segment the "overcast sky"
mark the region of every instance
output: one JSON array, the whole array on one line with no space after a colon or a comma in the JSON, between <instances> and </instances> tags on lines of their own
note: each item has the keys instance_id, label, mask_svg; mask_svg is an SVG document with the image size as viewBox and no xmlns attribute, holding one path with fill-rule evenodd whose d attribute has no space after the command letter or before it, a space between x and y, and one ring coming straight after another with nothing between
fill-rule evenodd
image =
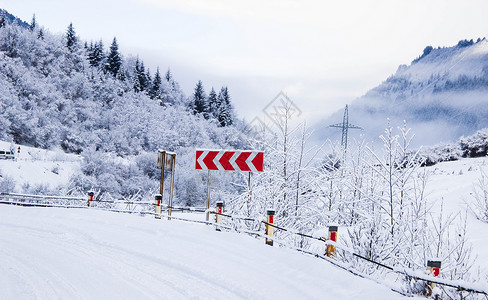
<instances>
[{"instance_id":1,"label":"overcast sky","mask_svg":"<svg viewBox=\"0 0 488 300\"><path fill-rule=\"evenodd\" d=\"M422 53L425 46L451 46L461 39L472 39L488 36L488 0L348 0L334 1L312 0L188 0L83 0L0 0L0 7L29 22L35 12L37 22L53 33L64 33L71 21L82 40L103 40L107 48L115 35L124 55L139 55L153 73L158 65L163 71L169 67L187 95L191 94L197 81L201 78L208 93L212 86L219 90L222 85L228 86L239 116L249 120L262 115L261 110L283 89L302 111L309 124L318 119L329 115L380 83L396 71L399 64L408 64Z\"/></svg>"}]
</instances>

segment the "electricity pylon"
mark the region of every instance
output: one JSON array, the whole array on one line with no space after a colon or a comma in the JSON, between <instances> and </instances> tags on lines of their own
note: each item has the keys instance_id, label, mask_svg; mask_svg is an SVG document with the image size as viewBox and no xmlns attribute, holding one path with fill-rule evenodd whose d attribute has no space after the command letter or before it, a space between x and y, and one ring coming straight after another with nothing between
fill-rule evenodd
<instances>
[{"instance_id":1,"label":"electricity pylon","mask_svg":"<svg viewBox=\"0 0 488 300\"><path fill-rule=\"evenodd\" d=\"M331 127L338 128L342 128L342 136L341 145L343 148L345 153L347 149L348 131L348 129L359 129L364 130L361 127L350 124L348 120L348 104L347 106L346 104L344 113L343 122L341 123L330 125L328 126Z\"/></svg>"}]
</instances>

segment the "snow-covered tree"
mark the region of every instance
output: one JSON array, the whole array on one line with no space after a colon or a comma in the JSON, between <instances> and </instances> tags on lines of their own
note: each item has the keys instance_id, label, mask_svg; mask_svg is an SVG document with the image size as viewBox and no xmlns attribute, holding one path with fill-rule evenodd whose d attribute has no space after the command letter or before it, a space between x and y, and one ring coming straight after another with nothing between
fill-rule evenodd
<instances>
[{"instance_id":1,"label":"snow-covered tree","mask_svg":"<svg viewBox=\"0 0 488 300\"><path fill-rule=\"evenodd\" d=\"M219 93L217 101L217 121L218 119L220 125L224 127L225 126L229 126L233 124L233 108L230 102L230 96L227 87L222 87Z\"/></svg>"},{"instance_id":2,"label":"snow-covered tree","mask_svg":"<svg viewBox=\"0 0 488 300\"><path fill-rule=\"evenodd\" d=\"M202 81L200 80L199 80L196 85L190 103L190 108L193 114L198 114L202 115L205 119L208 119L208 106L206 93L205 93Z\"/></svg>"},{"instance_id":3,"label":"snow-covered tree","mask_svg":"<svg viewBox=\"0 0 488 300\"><path fill-rule=\"evenodd\" d=\"M94 67L99 67L103 65L103 63L105 56L103 46L103 42L101 39L99 42L91 43L87 50L87 54L90 65Z\"/></svg>"},{"instance_id":4,"label":"snow-covered tree","mask_svg":"<svg viewBox=\"0 0 488 300\"><path fill-rule=\"evenodd\" d=\"M72 23L70 23L67 29L66 36L65 35L66 43L66 47L67 47L69 51L73 52L76 48L78 43L78 37L77 37Z\"/></svg>"},{"instance_id":5,"label":"snow-covered tree","mask_svg":"<svg viewBox=\"0 0 488 300\"><path fill-rule=\"evenodd\" d=\"M105 67L107 72L111 74L113 77L117 77L119 73L122 63L122 59L120 54L118 50L118 46L116 38L114 37L107 56L106 63Z\"/></svg>"},{"instance_id":6,"label":"snow-covered tree","mask_svg":"<svg viewBox=\"0 0 488 300\"><path fill-rule=\"evenodd\" d=\"M4 27L7 23L6 14L5 10L2 10L0 14L0 28Z\"/></svg>"},{"instance_id":7,"label":"snow-covered tree","mask_svg":"<svg viewBox=\"0 0 488 300\"><path fill-rule=\"evenodd\" d=\"M162 79L159 71L159 67L158 67L155 74L152 82L151 89L149 94L152 100L153 99L161 100L162 96L161 98Z\"/></svg>"},{"instance_id":8,"label":"snow-covered tree","mask_svg":"<svg viewBox=\"0 0 488 300\"><path fill-rule=\"evenodd\" d=\"M37 24L35 16L35 13L32 18L31 25L30 23L29 28L32 32L33 31L37 28Z\"/></svg>"}]
</instances>

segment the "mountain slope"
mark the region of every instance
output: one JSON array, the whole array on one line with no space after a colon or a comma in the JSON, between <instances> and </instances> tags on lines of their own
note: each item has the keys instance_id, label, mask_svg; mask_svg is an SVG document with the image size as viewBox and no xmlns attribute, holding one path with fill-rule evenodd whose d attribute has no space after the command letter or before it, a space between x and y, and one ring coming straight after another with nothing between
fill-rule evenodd
<instances>
[{"instance_id":1,"label":"mountain slope","mask_svg":"<svg viewBox=\"0 0 488 300\"><path fill-rule=\"evenodd\" d=\"M262 240L227 232L218 232L207 226L106 212L74 209L30 208L3 205L0 210L0 281L2 285L0 299L52 299L56 298L73 299L189 299L363 299L398 299L402 297L385 287L368 280L360 278L320 260L287 249L266 246Z\"/></svg>"},{"instance_id":2,"label":"mountain slope","mask_svg":"<svg viewBox=\"0 0 488 300\"><path fill-rule=\"evenodd\" d=\"M353 102L349 107L351 123L361 126L365 129L363 133L367 140L375 140L382 133L387 125L387 117L393 127L402 126L404 120L417 136L414 142L416 146L423 145L430 145L442 142L451 142L463 135L468 135L477 130L488 127L488 121L485 117L488 113L488 41L485 39L476 41L460 41L455 47L439 48L426 47L423 54L408 66L402 64L396 72L381 84ZM322 128L342 120L342 112L338 112L320 123ZM321 129L320 138L330 137L337 138L337 131L330 129Z\"/></svg>"}]
</instances>

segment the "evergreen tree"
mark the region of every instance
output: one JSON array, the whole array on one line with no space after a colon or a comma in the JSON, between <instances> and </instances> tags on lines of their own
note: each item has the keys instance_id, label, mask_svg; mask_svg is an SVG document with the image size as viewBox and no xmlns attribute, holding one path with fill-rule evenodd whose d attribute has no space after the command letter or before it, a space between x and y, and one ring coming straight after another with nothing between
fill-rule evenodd
<instances>
[{"instance_id":1,"label":"evergreen tree","mask_svg":"<svg viewBox=\"0 0 488 300\"><path fill-rule=\"evenodd\" d=\"M0 28L1 28L5 26L7 21L6 18L5 10L2 10L0 17Z\"/></svg>"},{"instance_id":2,"label":"evergreen tree","mask_svg":"<svg viewBox=\"0 0 488 300\"><path fill-rule=\"evenodd\" d=\"M73 52L77 44L78 40L72 24L71 22L70 25L68 27L66 35L66 45L69 51L72 52Z\"/></svg>"},{"instance_id":3,"label":"evergreen tree","mask_svg":"<svg viewBox=\"0 0 488 300\"><path fill-rule=\"evenodd\" d=\"M222 127L229 126L233 124L233 110L232 106L230 102L230 96L228 92L228 88L226 87L222 87L220 93L219 91L218 100L218 116L217 118L219 122Z\"/></svg>"},{"instance_id":4,"label":"evergreen tree","mask_svg":"<svg viewBox=\"0 0 488 300\"><path fill-rule=\"evenodd\" d=\"M168 83L171 83L173 80L172 75L169 68L168 69L165 75L165 78Z\"/></svg>"},{"instance_id":5,"label":"evergreen tree","mask_svg":"<svg viewBox=\"0 0 488 300\"><path fill-rule=\"evenodd\" d=\"M169 68L165 75L165 77L166 81L170 84L171 88L171 92L173 93L177 93L179 91L179 87L175 81L174 80Z\"/></svg>"},{"instance_id":6,"label":"evergreen tree","mask_svg":"<svg viewBox=\"0 0 488 300\"><path fill-rule=\"evenodd\" d=\"M36 20L35 17L35 13L32 18L31 25L30 23L29 29L30 31L34 31L37 26Z\"/></svg>"},{"instance_id":7,"label":"evergreen tree","mask_svg":"<svg viewBox=\"0 0 488 300\"><path fill-rule=\"evenodd\" d=\"M156 99L161 100L161 91L160 91L162 84L162 79L160 75L159 67L158 67L153 79L150 94L151 99Z\"/></svg>"},{"instance_id":8,"label":"evergreen tree","mask_svg":"<svg viewBox=\"0 0 488 300\"><path fill-rule=\"evenodd\" d=\"M111 44L107 58L106 65L106 71L112 75L113 77L117 77L117 73L118 74L122 64L122 59L120 54L118 50L118 46L115 36L112 43L113 44Z\"/></svg>"},{"instance_id":9,"label":"evergreen tree","mask_svg":"<svg viewBox=\"0 0 488 300\"><path fill-rule=\"evenodd\" d=\"M218 118L218 110L220 105L219 104L219 100L215 91L213 87L212 88L210 94L209 92L208 101L208 113L209 117L216 119Z\"/></svg>"},{"instance_id":10,"label":"evergreen tree","mask_svg":"<svg viewBox=\"0 0 488 300\"><path fill-rule=\"evenodd\" d=\"M150 92L151 79L150 77L149 70L146 72L145 68L144 63L137 58L135 68L134 90L137 92L141 92L145 91Z\"/></svg>"},{"instance_id":11,"label":"evergreen tree","mask_svg":"<svg viewBox=\"0 0 488 300\"><path fill-rule=\"evenodd\" d=\"M193 114L203 114L203 116L207 119L208 119L207 110L207 105L206 101L207 97L204 90L202 81L200 80L199 80L195 88L195 90L193 94L193 98L191 102L192 106L192 110Z\"/></svg>"},{"instance_id":12,"label":"evergreen tree","mask_svg":"<svg viewBox=\"0 0 488 300\"><path fill-rule=\"evenodd\" d=\"M94 44L91 42L89 47L88 48L88 58L90 65L96 67L101 66L104 59L104 56L103 43L101 39L99 42Z\"/></svg>"},{"instance_id":13,"label":"evergreen tree","mask_svg":"<svg viewBox=\"0 0 488 300\"><path fill-rule=\"evenodd\" d=\"M139 58L137 58L136 61L134 69L135 72L134 81L133 87L135 92L139 92L142 91L141 83L139 79L140 73L140 65Z\"/></svg>"},{"instance_id":14,"label":"evergreen tree","mask_svg":"<svg viewBox=\"0 0 488 300\"><path fill-rule=\"evenodd\" d=\"M43 40L44 38L44 32L42 28L40 28L37 35L38 39L39 39Z\"/></svg>"},{"instance_id":15,"label":"evergreen tree","mask_svg":"<svg viewBox=\"0 0 488 300\"><path fill-rule=\"evenodd\" d=\"M152 89L152 80L150 70L148 67L147 70L145 74L145 78L146 82L145 91L148 93L150 93Z\"/></svg>"}]
</instances>

